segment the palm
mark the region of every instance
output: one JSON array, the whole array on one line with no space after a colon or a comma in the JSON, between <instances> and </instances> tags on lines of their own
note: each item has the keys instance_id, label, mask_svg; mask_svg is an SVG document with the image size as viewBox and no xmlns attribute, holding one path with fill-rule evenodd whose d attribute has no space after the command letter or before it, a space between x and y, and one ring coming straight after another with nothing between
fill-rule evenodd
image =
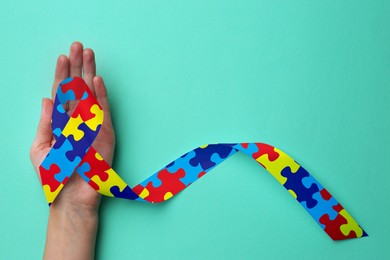
<instances>
[{"instance_id":1,"label":"palm","mask_svg":"<svg viewBox=\"0 0 390 260\"><path fill-rule=\"evenodd\" d=\"M93 52L89 49L83 50L83 46L79 43L74 43L71 47L69 59L64 56L60 56L57 62L55 77L52 91L53 99L58 85L64 78L75 76L82 76L92 91L103 108L105 117L99 133L93 144L93 146L105 159L110 165L112 163L115 140L115 136L111 121L106 90L102 78L96 77L95 61ZM98 207L100 200L100 195L91 187L77 174L73 174L65 186L56 200L55 203L65 202L88 207ZM39 125L36 139L35 139L30 152L32 162L37 172L40 164L48 153L55 141L48 125L49 121L48 119L51 115L52 101L45 100L43 106L40 125ZM77 102L70 102L68 108L68 114L72 113L77 105Z\"/></svg>"}]
</instances>

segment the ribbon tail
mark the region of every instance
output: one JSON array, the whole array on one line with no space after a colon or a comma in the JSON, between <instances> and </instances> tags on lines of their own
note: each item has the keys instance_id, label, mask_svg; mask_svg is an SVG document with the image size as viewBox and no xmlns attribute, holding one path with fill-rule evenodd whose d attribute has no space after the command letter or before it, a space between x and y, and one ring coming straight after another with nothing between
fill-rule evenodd
<instances>
[{"instance_id":1,"label":"ribbon tail","mask_svg":"<svg viewBox=\"0 0 390 260\"><path fill-rule=\"evenodd\" d=\"M368 235L353 218L331 194L308 172L293 159L282 151L272 146L261 143L245 143L235 145L234 148L246 154L254 159L270 173L305 209L328 235L334 240L341 240L351 238L356 238L368 236Z\"/></svg>"}]
</instances>

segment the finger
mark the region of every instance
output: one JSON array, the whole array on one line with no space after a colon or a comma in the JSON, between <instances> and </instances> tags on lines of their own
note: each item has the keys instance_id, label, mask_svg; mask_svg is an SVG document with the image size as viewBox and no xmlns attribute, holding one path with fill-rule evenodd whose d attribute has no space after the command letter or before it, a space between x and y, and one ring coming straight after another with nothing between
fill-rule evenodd
<instances>
[{"instance_id":1,"label":"finger","mask_svg":"<svg viewBox=\"0 0 390 260\"><path fill-rule=\"evenodd\" d=\"M70 64L70 75L71 77L76 76L81 77L82 75L83 55L83 45L79 42L75 42L71 45L69 58Z\"/></svg>"},{"instance_id":2,"label":"finger","mask_svg":"<svg viewBox=\"0 0 390 260\"><path fill-rule=\"evenodd\" d=\"M97 100L102 107L102 108L104 112L104 121L110 124L111 124L110 107L109 107L107 91L103 80L102 77L98 76L95 76L93 79L96 95Z\"/></svg>"},{"instance_id":3,"label":"finger","mask_svg":"<svg viewBox=\"0 0 390 260\"><path fill-rule=\"evenodd\" d=\"M93 94L95 95L95 92L93 82L93 78L95 77L96 73L96 68L95 57L94 53L92 49L91 49L88 48L83 51L83 69L84 79Z\"/></svg>"},{"instance_id":4,"label":"finger","mask_svg":"<svg viewBox=\"0 0 390 260\"><path fill-rule=\"evenodd\" d=\"M74 76L80 77L82 76L83 56L83 45L79 42L75 42L71 45L70 49L69 60L70 73L70 77L76 77ZM69 101L67 104L66 109L68 113L68 114L72 114L74 110L78 103L78 101Z\"/></svg>"},{"instance_id":5,"label":"finger","mask_svg":"<svg viewBox=\"0 0 390 260\"><path fill-rule=\"evenodd\" d=\"M54 80L52 88L52 100L54 100L58 85L59 85L61 81L62 81L66 78L69 77L69 62L68 58L64 55L60 55L57 60L55 72Z\"/></svg>"},{"instance_id":6,"label":"finger","mask_svg":"<svg viewBox=\"0 0 390 260\"><path fill-rule=\"evenodd\" d=\"M53 136L51 126L51 119L53 107L53 103L51 99L45 97L42 101L42 108L41 115L35 139L34 141L37 145L45 147L50 147L53 139Z\"/></svg>"}]
</instances>

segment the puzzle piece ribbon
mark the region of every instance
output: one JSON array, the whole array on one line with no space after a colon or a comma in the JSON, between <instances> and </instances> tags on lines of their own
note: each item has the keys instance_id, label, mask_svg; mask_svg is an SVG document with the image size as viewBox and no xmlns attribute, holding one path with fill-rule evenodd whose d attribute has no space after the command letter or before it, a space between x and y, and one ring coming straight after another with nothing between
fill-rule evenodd
<instances>
[{"instance_id":1,"label":"puzzle piece ribbon","mask_svg":"<svg viewBox=\"0 0 390 260\"><path fill-rule=\"evenodd\" d=\"M184 189L225 160L239 151L244 153L255 160L262 166L282 185L287 189L290 193L307 211L327 234L334 240L363 237L368 235L352 217L318 181L293 159L279 149L263 143L230 143L208 144L197 148L181 156L131 189L98 153L92 146L103 122L103 110L83 80L78 77L64 79L58 87L55 99L52 117L52 129L56 142L42 163L39 168L43 189L49 205L53 202L72 174L76 172L93 188L101 194L108 196L152 203L158 203L167 200ZM66 112L63 106L69 101L80 100L71 117Z\"/></svg>"}]
</instances>

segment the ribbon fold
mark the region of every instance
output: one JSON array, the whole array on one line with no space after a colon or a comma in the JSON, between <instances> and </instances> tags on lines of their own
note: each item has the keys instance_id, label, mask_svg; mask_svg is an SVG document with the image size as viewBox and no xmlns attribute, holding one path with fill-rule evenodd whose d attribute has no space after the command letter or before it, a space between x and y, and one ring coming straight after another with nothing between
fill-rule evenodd
<instances>
[{"instance_id":1,"label":"ribbon fold","mask_svg":"<svg viewBox=\"0 0 390 260\"><path fill-rule=\"evenodd\" d=\"M56 142L40 166L39 170L44 193L49 204L53 202L72 174L76 172L93 188L102 195L139 201L154 203L162 202L174 196L231 156L238 152L244 153L255 160L269 172L306 210L327 234L334 240L340 240L367 236L367 234L352 217L317 180L293 159L279 149L264 143L230 143L208 144L199 147L181 156L131 189L92 146L103 122L103 112L102 108L82 78L78 77L66 78L59 84L55 99L52 117L52 129ZM75 101L80 100L71 117L67 114L63 106L69 101Z\"/></svg>"}]
</instances>

